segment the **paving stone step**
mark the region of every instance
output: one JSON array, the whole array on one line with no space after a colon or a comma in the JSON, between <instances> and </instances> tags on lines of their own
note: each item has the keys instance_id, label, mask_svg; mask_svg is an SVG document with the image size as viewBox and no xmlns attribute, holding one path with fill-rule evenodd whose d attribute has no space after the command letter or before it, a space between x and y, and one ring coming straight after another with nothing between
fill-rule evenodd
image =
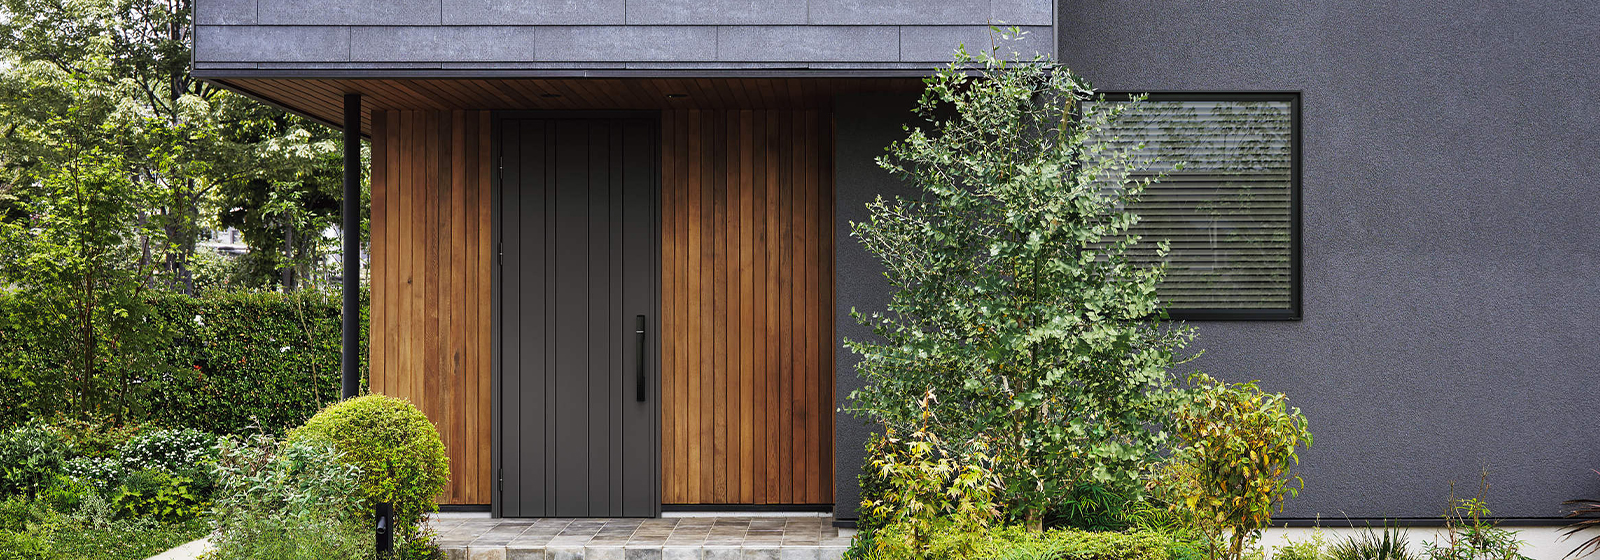
<instances>
[{"instance_id":1,"label":"paving stone step","mask_svg":"<svg viewBox=\"0 0 1600 560\"><path fill-rule=\"evenodd\" d=\"M471 546L442 548L449 560L839 560L847 547L812 545L807 546L753 547L729 547L713 546L691 547L664 547L600 546L527 548L507 546Z\"/></svg>"},{"instance_id":2,"label":"paving stone step","mask_svg":"<svg viewBox=\"0 0 1600 560\"><path fill-rule=\"evenodd\" d=\"M571 519L565 518L507 519L439 517L429 520L429 528L435 532L437 542L450 560L839 560L850 543L850 537L832 526L831 517L696 517L645 519Z\"/></svg>"}]
</instances>

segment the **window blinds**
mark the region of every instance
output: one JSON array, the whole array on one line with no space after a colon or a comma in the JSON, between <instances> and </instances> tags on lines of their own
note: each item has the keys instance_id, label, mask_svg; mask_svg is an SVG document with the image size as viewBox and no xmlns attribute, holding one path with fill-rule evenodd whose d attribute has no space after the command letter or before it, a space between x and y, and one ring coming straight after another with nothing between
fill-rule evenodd
<instances>
[{"instance_id":1,"label":"window blinds","mask_svg":"<svg viewBox=\"0 0 1600 560\"><path fill-rule=\"evenodd\" d=\"M1170 241L1167 276L1157 293L1176 317L1187 311L1295 310L1293 228L1294 224L1293 108L1290 100L1218 100L1166 100L1154 97L1129 107L1099 139L1119 148L1134 150L1138 178L1164 174L1131 208L1142 218L1133 231L1142 238L1129 260L1157 263L1157 241Z\"/></svg>"}]
</instances>

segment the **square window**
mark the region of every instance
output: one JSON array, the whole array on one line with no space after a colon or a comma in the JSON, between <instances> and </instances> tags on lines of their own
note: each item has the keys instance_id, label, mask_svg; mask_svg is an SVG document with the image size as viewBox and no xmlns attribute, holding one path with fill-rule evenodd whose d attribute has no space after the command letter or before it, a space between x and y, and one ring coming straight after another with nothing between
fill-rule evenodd
<instances>
[{"instance_id":1,"label":"square window","mask_svg":"<svg viewBox=\"0 0 1600 560\"><path fill-rule=\"evenodd\" d=\"M1299 94L1150 94L1146 100L1127 108L1099 138L1115 149L1133 150L1134 180L1160 175L1160 181L1149 186L1132 208L1141 218L1131 231L1142 240L1128 256L1133 261L1158 262L1157 241L1170 242L1167 275L1157 292L1173 319L1200 320L1300 319ZM1127 104L1131 94L1106 94L1104 103L1088 103L1084 110L1091 112L1110 104Z\"/></svg>"}]
</instances>

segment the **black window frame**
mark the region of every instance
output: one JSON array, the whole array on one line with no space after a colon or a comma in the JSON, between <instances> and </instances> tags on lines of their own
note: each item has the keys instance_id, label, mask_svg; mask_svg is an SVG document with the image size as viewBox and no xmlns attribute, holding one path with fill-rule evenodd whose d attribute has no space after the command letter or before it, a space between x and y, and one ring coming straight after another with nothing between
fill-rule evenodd
<instances>
[{"instance_id":1,"label":"black window frame","mask_svg":"<svg viewBox=\"0 0 1600 560\"><path fill-rule=\"evenodd\" d=\"M1302 306L1303 283L1302 268L1302 145L1301 91L1167 91L1119 92L1097 92L1098 96L1109 102L1129 100L1139 95L1146 95L1146 101L1268 101L1287 102L1290 110L1290 215L1290 306L1286 309L1194 309L1170 308L1166 310L1169 319L1187 321L1298 321L1303 319Z\"/></svg>"}]
</instances>

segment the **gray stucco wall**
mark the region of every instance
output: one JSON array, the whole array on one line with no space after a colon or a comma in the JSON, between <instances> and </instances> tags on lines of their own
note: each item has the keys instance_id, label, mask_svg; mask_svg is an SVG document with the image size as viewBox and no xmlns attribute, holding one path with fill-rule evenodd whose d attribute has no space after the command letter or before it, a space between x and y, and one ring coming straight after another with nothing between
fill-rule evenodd
<instances>
[{"instance_id":1,"label":"gray stucco wall","mask_svg":"<svg viewBox=\"0 0 1600 560\"><path fill-rule=\"evenodd\" d=\"M1600 496L1600 444L1600 370L1600 182L1593 177L1600 163L1600 59L1592 45L1600 30L1593 8L1552 1L1499 4L1440 0L1400 3L1285 0L1266 2L1066 0L1060 10L1061 59L1105 91L1301 91L1303 107L1303 226L1304 320L1290 322L1199 322L1200 369L1231 380L1260 379L1269 390L1285 392L1309 417L1316 444L1301 456L1306 489L1282 514L1291 518L1434 518L1442 512L1451 480L1462 495L1474 492L1481 468L1490 474L1489 506L1498 517L1559 517L1563 499ZM868 161L900 133L891 121L901 110L842 101L838 110L838 333L861 335L843 311L880 305L885 296L876 268L845 233L864 201L895 186ZM839 418L839 517L853 516L862 429L849 418ZM839 402L855 384L852 355L840 356Z\"/></svg>"},{"instance_id":2,"label":"gray stucco wall","mask_svg":"<svg viewBox=\"0 0 1600 560\"><path fill-rule=\"evenodd\" d=\"M1328 0L1219 3L1193 0L1158 2L1064 1L1060 11L1061 60L1104 90L1147 91L1289 90L1302 92L1304 320L1296 322L1199 323L1200 368L1232 380L1260 379L1268 389L1287 393L1307 414L1317 443L1301 457L1307 488L1284 513L1293 517L1433 517L1442 513L1450 480L1470 494L1484 468L1492 485L1488 503L1497 516L1558 517L1562 500L1600 494L1599 410L1600 316L1600 184L1592 170L1600 166L1600 57L1592 47L1600 32L1593 7L1553 1L1500 4L1453 0L1382 3Z\"/></svg>"},{"instance_id":3,"label":"gray stucco wall","mask_svg":"<svg viewBox=\"0 0 1600 560\"><path fill-rule=\"evenodd\" d=\"M561 0L196 0L195 69L450 69L523 70L584 68L693 69L914 69L949 60L952 47L960 41L973 47L989 44L989 23L1022 26L1029 32L1014 48L1023 54L1053 53L1052 0L957 0L933 2L910 0L611 0L576 2Z\"/></svg>"},{"instance_id":4,"label":"gray stucco wall","mask_svg":"<svg viewBox=\"0 0 1600 560\"><path fill-rule=\"evenodd\" d=\"M860 94L838 96L835 101L835 213L834 228L835 250L835 333L840 340L870 340L871 330L858 324L850 315L852 307L868 313L882 310L890 292L881 264L850 235L850 223L867 219L866 204L881 194L886 198L914 194L906 185L880 169L874 161L894 141L903 137L902 124L912 121L916 95ZM839 411L835 419L835 517L841 519L856 519L860 500L860 490L857 480L864 460L864 448L870 429L866 422ZM841 345L835 348L836 368L835 402L840 406L847 405L850 392L863 386L854 369L859 357Z\"/></svg>"}]
</instances>

